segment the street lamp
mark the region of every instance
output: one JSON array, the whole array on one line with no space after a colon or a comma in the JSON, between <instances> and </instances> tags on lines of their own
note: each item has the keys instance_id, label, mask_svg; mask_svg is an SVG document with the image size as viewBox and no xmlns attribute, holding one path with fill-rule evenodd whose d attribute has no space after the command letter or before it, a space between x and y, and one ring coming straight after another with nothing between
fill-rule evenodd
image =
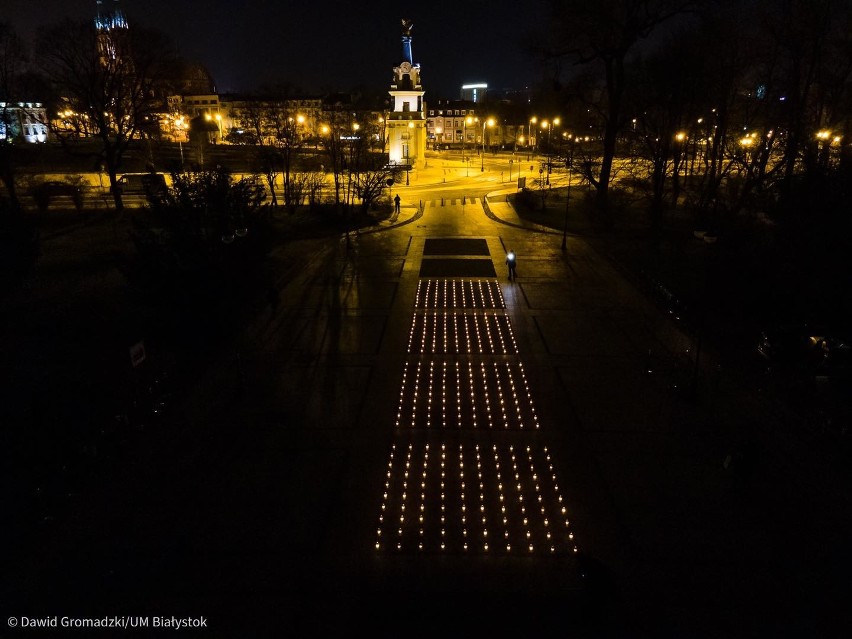
<instances>
[{"instance_id":1,"label":"street lamp","mask_svg":"<svg viewBox=\"0 0 852 639\"><path fill-rule=\"evenodd\" d=\"M547 143L546 147L547 157L547 171L546 182L549 186L550 182L549 178L552 166L551 157L551 133L554 127L559 125L560 119L557 117L550 121L546 120L542 121L541 126L542 128L547 130Z\"/></svg>"},{"instance_id":2,"label":"street lamp","mask_svg":"<svg viewBox=\"0 0 852 639\"><path fill-rule=\"evenodd\" d=\"M464 119L463 134L463 150L462 159L465 164L466 170L466 176L470 177L469 176L469 163L466 158L466 129L468 125L472 125L475 120L472 116L468 116Z\"/></svg>"},{"instance_id":3,"label":"street lamp","mask_svg":"<svg viewBox=\"0 0 852 639\"><path fill-rule=\"evenodd\" d=\"M182 144L182 140L186 126L185 120L182 115L174 120L175 127L178 133L177 137L178 137L180 153L181 163L181 171L184 167L184 156Z\"/></svg>"},{"instance_id":4,"label":"street lamp","mask_svg":"<svg viewBox=\"0 0 852 639\"><path fill-rule=\"evenodd\" d=\"M409 185L410 163L409 148L409 144L404 144L405 157L406 185L407 186ZM409 122L408 127L410 128L414 128L413 122Z\"/></svg>"},{"instance_id":5,"label":"street lamp","mask_svg":"<svg viewBox=\"0 0 852 639\"><path fill-rule=\"evenodd\" d=\"M215 116L210 114L211 113L206 113L205 116L206 121L211 122L215 119L217 124L217 128L219 135L219 139L221 142L222 133L221 116L218 112Z\"/></svg>"},{"instance_id":6,"label":"street lamp","mask_svg":"<svg viewBox=\"0 0 852 639\"><path fill-rule=\"evenodd\" d=\"M528 155L527 160L529 161L531 158L531 148L533 143L532 132L532 126L537 123L537 119L534 115L528 122L528 133L527 137L528 145Z\"/></svg>"},{"instance_id":7,"label":"street lamp","mask_svg":"<svg viewBox=\"0 0 852 639\"><path fill-rule=\"evenodd\" d=\"M491 118L487 119L482 121L482 144L481 167L481 171L485 172L484 171L484 162L485 146L485 142L486 126L493 126L495 121Z\"/></svg>"},{"instance_id":8,"label":"street lamp","mask_svg":"<svg viewBox=\"0 0 852 639\"><path fill-rule=\"evenodd\" d=\"M567 244L567 237L568 215L570 199L570 193L572 173L573 156L574 152L574 146L576 139L569 135L568 137L570 146L569 149L569 155L567 161L567 169L568 175L566 191L566 200L565 215L561 248L563 252L566 250Z\"/></svg>"},{"instance_id":9,"label":"street lamp","mask_svg":"<svg viewBox=\"0 0 852 639\"><path fill-rule=\"evenodd\" d=\"M358 132L360 128L360 124L354 121L351 126L352 132L349 141L349 151L348 174L346 200L349 204L346 208L346 233L345 238L347 251L350 246L350 232L352 213L354 206L355 191L353 183L353 171L357 172L355 165L357 154L356 144L360 142Z\"/></svg>"},{"instance_id":10,"label":"street lamp","mask_svg":"<svg viewBox=\"0 0 852 639\"><path fill-rule=\"evenodd\" d=\"M465 161L466 151L466 129L469 124L473 124L474 120L471 116L467 116L463 121L463 149L462 158L463 162Z\"/></svg>"}]
</instances>

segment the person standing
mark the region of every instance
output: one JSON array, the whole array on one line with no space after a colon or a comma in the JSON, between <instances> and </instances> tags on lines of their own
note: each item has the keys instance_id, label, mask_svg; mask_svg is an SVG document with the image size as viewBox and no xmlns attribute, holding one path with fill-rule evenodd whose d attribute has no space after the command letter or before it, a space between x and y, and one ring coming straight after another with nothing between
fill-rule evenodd
<instances>
[{"instance_id":1,"label":"person standing","mask_svg":"<svg viewBox=\"0 0 852 639\"><path fill-rule=\"evenodd\" d=\"M507 253L506 262L508 269L509 280L515 280L516 276L516 268L517 258L515 253L511 250Z\"/></svg>"},{"instance_id":2,"label":"person standing","mask_svg":"<svg viewBox=\"0 0 852 639\"><path fill-rule=\"evenodd\" d=\"M401 199L398 193L394 198L394 202L395 204L394 208L395 214L399 214L400 212L400 205Z\"/></svg>"}]
</instances>

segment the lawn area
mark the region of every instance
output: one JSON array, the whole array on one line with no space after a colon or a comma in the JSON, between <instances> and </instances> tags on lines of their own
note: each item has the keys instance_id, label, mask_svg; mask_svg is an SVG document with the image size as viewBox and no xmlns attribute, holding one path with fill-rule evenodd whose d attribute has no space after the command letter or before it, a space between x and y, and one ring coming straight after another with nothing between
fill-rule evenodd
<instances>
[{"instance_id":1,"label":"lawn area","mask_svg":"<svg viewBox=\"0 0 852 639\"><path fill-rule=\"evenodd\" d=\"M646 205L642 201L627 203L618 201L609 221L600 220L594 211L589 190L573 187L566 226L565 189L552 189L541 207L537 196L530 207L527 199L517 196L513 202L519 215L530 222L583 237L619 265L636 284L664 306L677 300L676 307L693 328L703 320L708 339L722 346L728 343L738 349L753 350L761 330L769 325L802 322L847 326L852 313L845 284L845 260L849 250L826 251L826 242L843 242L844 238L828 238L813 230L779 228L757 216L741 216L721 220L716 241L706 242L694 215L682 208L666 212L662 230L656 234L650 231ZM845 256L839 260L833 256L838 252Z\"/></svg>"},{"instance_id":2,"label":"lawn area","mask_svg":"<svg viewBox=\"0 0 852 639\"><path fill-rule=\"evenodd\" d=\"M389 206L368 216L354 210L350 218L328 209L318 211L300 210L291 215L282 209L272 212L264 229L267 236L261 244L267 255L242 276L186 280L190 285L168 285L155 279L143 282L128 275L138 252L130 237L131 219L146 214L142 209L128 209L119 217L104 211L53 210L36 215L40 240L40 254L34 270L23 282L5 286L2 293L4 331L0 337L0 364L5 382L0 392L9 422L27 425L21 432L39 432L45 458L64 459L67 446L82 447L118 414L132 413L133 396L152 379L167 373L171 393L177 395L223 349L227 349L246 321L270 303L270 287L283 276L294 272L320 241L375 224L392 213ZM144 342L146 360L135 369L131 366L130 347Z\"/></svg>"}]
</instances>

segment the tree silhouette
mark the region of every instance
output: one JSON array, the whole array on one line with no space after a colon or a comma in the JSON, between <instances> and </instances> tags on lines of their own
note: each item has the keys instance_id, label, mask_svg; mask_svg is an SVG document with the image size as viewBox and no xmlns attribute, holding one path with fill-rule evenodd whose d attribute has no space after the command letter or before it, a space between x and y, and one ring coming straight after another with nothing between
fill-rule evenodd
<instances>
[{"instance_id":1,"label":"tree silhouette","mask_svg":"<svg viewBox=\"0 0 852 639\"><path fill-rule=\"evenodd\" d=\"M137 29L118 29L111 33L110 47L104 46L102 33L90 22L77 22L66 19L40 33L37 42L39 65L53 89L57 105L66 117L52 124L52 132L70 151L74 151L73 143L83 131L100 142L96 162L102 163L108 175L116 210L123 210L123 204L117 176L124 157L133 141L142 138L156 122L156 115L165 110L161 98L164 87L176 68L177 57L171 42L159 32Z\"/></svg>"}]
</instances>

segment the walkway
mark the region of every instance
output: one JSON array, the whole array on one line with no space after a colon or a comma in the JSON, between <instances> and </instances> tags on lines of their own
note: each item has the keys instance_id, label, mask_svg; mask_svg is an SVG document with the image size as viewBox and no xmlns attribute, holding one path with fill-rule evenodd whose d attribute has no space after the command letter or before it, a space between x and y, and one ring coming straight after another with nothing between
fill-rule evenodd
<instances>
[{"instance_id":1,"label":"walkway","mask_svg":"<svg viewBox=\"0 0 852 639\"><path fill-rule=\"evenodd\" d=\"M207 615L221 636L260 635L335 636L359 626L376 636L448 635L537 636L587 630L586 636L758 636L776 628L807 634L830 618L843 593L846 565L832 554L832 573L820 559L841 545L849 495L832 489L833 510L808 494L810 485L831 486L830 477L804 483L775 448L761 448L753 476L734 475L722 465L748 423L762 415L763 406L720 382L704 404L694 405L670 390L683 379L677 358L694 344L582 239L549 232L533 232L496 196L485 202L405 203L397 223L342 239L300 241L288 247L277 306L258 309L257 319L200 383L196 404L187 408L197 419L172 431L142 433L125 477L104 488L103 502L88 505L16 580L22 593L46 583L69 610L98 609L109 615L144 596L156 613ZM510 247L518 256L517 282L508 281L503 257ZM838 542L814 547L807 542L824 525Z\"/></svg>"}]
</instances>

